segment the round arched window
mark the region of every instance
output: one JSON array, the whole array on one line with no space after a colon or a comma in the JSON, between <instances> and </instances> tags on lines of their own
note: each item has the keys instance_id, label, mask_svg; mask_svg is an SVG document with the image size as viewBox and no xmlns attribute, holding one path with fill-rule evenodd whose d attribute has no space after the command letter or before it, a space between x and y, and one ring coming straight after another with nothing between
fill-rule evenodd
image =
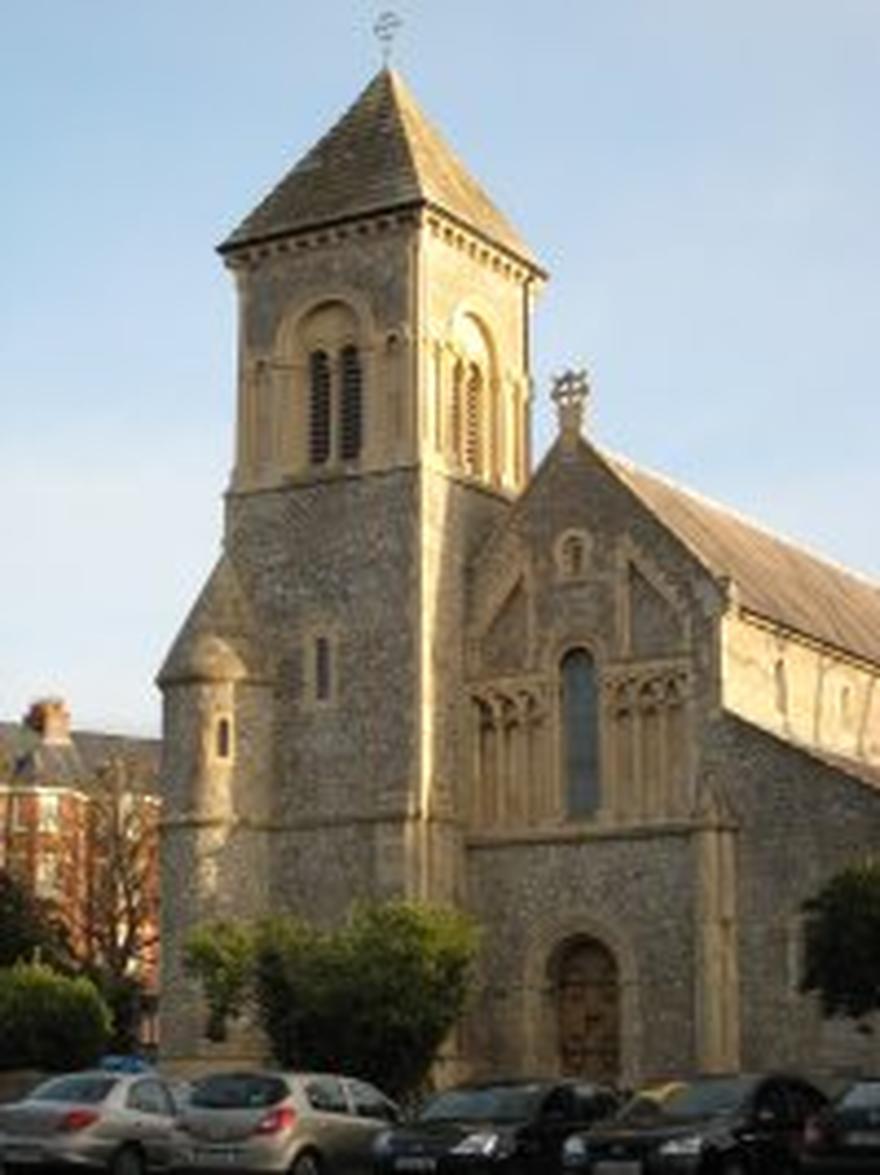
<instances>
[{"instance_id":1,"label":"round arched window","mask_svg":"<svg viewBox=\"0 0 880 1175\"><path fill-rule=\"evenodd\" d=\"M599 700L596 667L592 655L582 647L569 651L563 658L561 664L562 757L567 815L575 820L595 816L600 804L599 719Z\"/></svg>"}]
</instances>

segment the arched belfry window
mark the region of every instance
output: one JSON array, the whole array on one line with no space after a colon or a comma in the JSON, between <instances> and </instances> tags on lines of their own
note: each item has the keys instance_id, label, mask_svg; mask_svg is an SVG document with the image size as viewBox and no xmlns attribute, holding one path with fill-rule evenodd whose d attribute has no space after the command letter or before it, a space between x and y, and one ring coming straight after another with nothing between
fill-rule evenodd
<instances>
[{"instance_id":1,"label":"arched belfry window","mask_svg":"<svg viewBox=\"0 0 880 1175\"><path fill-rule=\"evenodd\" d=\"M595 661L587 650L578 648L570 651L563 657L560 668L561 676L561 705L562 761L566 814L573 819L586 819L595 815L600 805L599 714L599 694Z\"/></svg>"},{"instance_id":2,"label":"arched belfry window","mask_svg":"<svg viewBox=\"0 0 880 1175\"><path fill-rule=\"evenodd\" d=\"M325 464L330 456L331 438L330 434L331 422L331 374L329 356L325 350L313 350L309 357L309 403L310 407L309 444L310 462L315 465Z\"/></svg>"},{"instance_id":3,"label":"arched belfry window","mask_svg":"<svg viewBox=\"0 0 880 1175\"><path fill-rule=\"evenodd\" d=\"M306 394L301 402L305 405L306 419L298 418L307 431L307 462L312 466L332 467L339 464L357 461L363 453L366 422L362 323L352 307L341 301L329 301L314 308L296 324L295 353L306 358ZM300 367L298 357L293 368Z\"/></svg>"},{"instance_id":4,"label":"arched belfry window","mask_svg":"<svg viewBox=\"0 0 880 1175\"><path fill-rule=\"evenodd\" d=\"M452 347L456 357L449 392L449 420L448 455L454 465L469 475L493 480L498 474L498 405L494 402L497 370L494 347L486 325L469 312L458 315L454 324Z\"/></svg>"},{"instance_id":5,"label":"arched belfry window","mask_svg":"<svg viewBox=\"0 0 880 1175\"><path fill-rule=\"evenodd\" d=\"M343 347L340 356L340 450L342 460L347 461L356 459L360 454L362 442L362 373L359 352L356 346L350 344Z\"/></svg>"}]
</instances>

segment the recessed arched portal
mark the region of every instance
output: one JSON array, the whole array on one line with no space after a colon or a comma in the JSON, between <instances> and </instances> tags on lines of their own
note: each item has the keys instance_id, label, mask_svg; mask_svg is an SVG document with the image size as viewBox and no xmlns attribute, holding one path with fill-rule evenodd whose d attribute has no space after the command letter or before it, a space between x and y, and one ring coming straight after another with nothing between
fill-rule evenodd
<instances>
[{"instance_id":1,"label":"recessed arched portal","mask_svg":"<svg viewBox=\"0 0 880 1175\"><path fill-rule=\"evenodd\" d=\"M599 940L590 936L580 936L562 943L551 962L554 987L559 1066L561 1073L596 1081L616 1083L621 1075L621 989L618 963L609 948Z\"/></svg>"}]
</instances>

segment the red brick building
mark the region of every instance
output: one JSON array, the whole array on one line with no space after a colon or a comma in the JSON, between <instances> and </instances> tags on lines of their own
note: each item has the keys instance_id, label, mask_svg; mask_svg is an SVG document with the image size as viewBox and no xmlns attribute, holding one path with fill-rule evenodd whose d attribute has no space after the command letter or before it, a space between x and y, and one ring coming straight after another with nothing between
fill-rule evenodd
<instances>
[{"instance_id":1,"label":"red brick building","mask_svg":"<svg viewBox=\"0 0 880 1175\"><path fill-rule=\"evenodd\" d=\"M61 699L35 701L20 724L0 723L0 866L40 899L49 903L66 927L72 951L83 961L127 960L126 972L139 977L155 999L158 970L158 829L160 802L157 787L159 741L71 730L69 711ZM153 1033L149 1022L145 1027L147 1038Z\"/></svg>"}]
</instances>

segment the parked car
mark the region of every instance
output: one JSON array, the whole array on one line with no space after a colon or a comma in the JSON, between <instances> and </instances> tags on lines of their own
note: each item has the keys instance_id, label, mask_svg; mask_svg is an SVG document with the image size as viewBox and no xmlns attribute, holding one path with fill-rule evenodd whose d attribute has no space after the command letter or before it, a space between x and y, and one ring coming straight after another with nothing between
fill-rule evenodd
<instances>
[{"instance_id":1,"label":"parked car","mask_svg":"<svg viewBox=\"0 0 880 1175\"><path fill-rule=\"evenodd\" d=\"M578 1081L509 1081L465 1085L439 1094L430 1099L413 1122L381 1134L376 1140L375 1167L376 1175L443 1175L470 1172L491 1172L495 1175L550 1175L561 1170L562 1143L569 1134L617 1111L619 1099L609 1087Z\"/></svg>"},{"instance_id":2,"label":"parked car","mask_svg":"<svg viewBox=\"0 0 880 1175\"><path fill-rule=\"evenodd\" d=\"M271 1072L227 1072L208 1075L192 1084L178 1119L180 1165L215 1171L283 1172L287 1175L349 1175L370 1170L373 1139L399 1117L396 1106L377 1089L366 1082L331 1074Z\"/></svg>"},{"instance_id":3,"label":"parked car","mask_svg":"<svg viewBox=\"0 0 880 1175\"><path fill-rule=\"evenodd\" d=\"M124 1054L106 1054L99 1059L97 1067L106 1072L131 1073L154 1072L154 1066L144 1057L139 1054L126 1053Z\"/></svg>"},{"instance_id":4,"label":"parked car","mask_svg":"<svg viewBox=\"0 0 880 1175\"><path fill-rule=\"evenodd\" d=\"M45 1166L107 1169L114 1175L143 1175L147 1171L166 1169L174 1162L174 1128L175 1106L167 1084L154 1074L113 1073L97 1070L57 1076L36 1086L24 1099L0 1107L0 1165L7 1172Z\"/></svg>"},{"instance_id":5,"label":"parked car","mask_svg":"<svg viewBox=\"0 0 880 1175\"><path fill-rule=\"evenodd\" d=\"M805 1138L806 1145L802 1165L804 1172L852 1173L869 1171L873 1175L880 1171L880 1078L867 1078L853 1082L822 1112L807 1123Z\"/></svg>"},{"instance_id":6,"label":"parked car","mask_svg":"<svg viewBox=\"0 0 880 1175\"><path fill-rule=\"evenodd\" d=\"M792 1074L708 1076L673 1085L662 1098L636 1095L612 1122L570 1137L563 1149L565 1171L603 1175L784 1175L797 1171L804 1144L805 1124L826 1105L825 1095L805 1080Z\"/></svg>"}]
</instances>

